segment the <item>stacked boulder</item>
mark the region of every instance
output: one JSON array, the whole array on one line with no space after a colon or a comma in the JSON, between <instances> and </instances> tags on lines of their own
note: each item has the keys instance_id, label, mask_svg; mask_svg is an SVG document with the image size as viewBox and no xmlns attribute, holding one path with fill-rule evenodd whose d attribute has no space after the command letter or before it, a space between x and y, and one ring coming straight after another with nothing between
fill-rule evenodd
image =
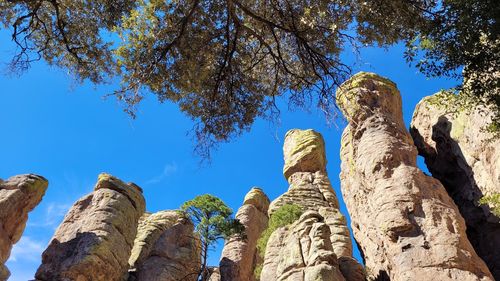
<instances>
[{"instance_id":1,"label":"stacked boulder","mask_svg":"<svg viewBox=\"0 0 500 281\"><path fill-rule=\"evenodd\" d=\"M467 235L477 253L486 263L496 279L500 281L500 217L490 210L500 207L487 201L483 202L481 198L489 198L500 197L500 138L490 128L494 114L492 110L486 106L477 104L461 105L467 97L444 92L424 98L417 106L413 116L410 132L418 149L419 154L423 156L429 170L433 176L441 181L449 194L457 205L467 225Z\"/></svg>"},{"instance_id":2,"label":"stacked boulder","mask_svg":"<svg viewBox=\"0 0 500 281\"><path fill-rule=\"evenodd\" d=\"M260 188L252 188L245 197L243 204L237 212L236 217L245 227L245 238L243 239L238 236L232 237L226 241L222 254L218 274L221 281L255 281L254 270L257 264L262 262L257 250L257 242L262 232L267 228L268 222L268 217L267 213L270 202L268 198ZM216 280L214 274L211 280Z\"/></svg>"},{"instance_id":3,"label":"stacked boulder","mask_svg":"<svg viewBox=\"0 0 500 281\"><path fill-rule=\"evenodd\" d=\"M177 281L181 280L186 281L196 281L201 265L201 249L200 240L193 235L194 227L191 221L178 211L162 211L151 214L145 214L140 221L137 234L129 261L130 269L128 281Z\"/></svg>"},{"instance_id":4,"label":"stacked boulder","mask_svg":"<svg viewBox=\"0 0 500 281\"><path fill-rule=\"evenodd\" d=\"M129 256L136 236L139 218L143 215L145 208L145 202L141 188L132 183L125 183L109 174L100 174L93 192L79 200L73 205L54 235L48 247L42 255L42 263L36 273L36 279L42 281L65 280L92 281L102 280L111 281L122 281L127 272Z\"/></svg>"},{"instance_id":5,"label":"stacked boulder","mask_svg":"<svg viewBox=\"0 0 500 281\"><path fill-rule=\"evenodd\" d=\"M326 161L325 146L322 136L313 130L290 130L286 135L284 146L284 175L290 185L288 191L272 202L268 212L270 216L281 207L288 204L298 205L305 213L298 221L291 226L278 228L271 236L267 244L264 263L260 280L346 280L351 281L364 280L363 267L352 258L352 246L345 218L340 212L337 198L332 188L326 172ZM313 253L322 253L317 257L313 257ZM333 276L338 279L328 279Z\"/></svg>"},{"instance_id":6,"label":"stacked boulder","mask_svg":"<svg viewBox=\"0 0 500 281\"><path fill-rule=\"evenodd\" d=\"M369 278L380 280L404 281L415 280L494 280L483 260L477 255L467 237L465 223L456 206L439 181L423 173L416 165L417 150L403 122L401 97L395 84L388 80L372 73L359 73L344 83L337 92L337 102L349 122L342 136L341 155L341 186L346 204L351 216L354 235L362 250Z\"/></svg>"},{"instance_id":7,"label":"stacked boulder","mask_svg":"<svg viewBox=\"0 0 500 281\"><path fill-rule=\"evenodd\" d=\"M40 202L45 193L49 182L43 177L31 174L14 176L4 181L0 179L0 281L6 281L11 274L4 264L9 257L13 245L19 241L25 228L28 217L28 213L34 209Z\"/></svg>"}]
</instances>

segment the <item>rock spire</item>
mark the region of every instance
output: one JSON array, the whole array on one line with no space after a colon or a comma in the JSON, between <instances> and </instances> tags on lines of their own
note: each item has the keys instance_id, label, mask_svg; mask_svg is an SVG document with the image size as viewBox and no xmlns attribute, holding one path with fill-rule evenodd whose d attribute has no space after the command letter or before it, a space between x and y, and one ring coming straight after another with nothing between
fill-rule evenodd
<instances>
[{"instance_id":1,"label":"rock spire","mask_svg":"<svg viewBox=\"0 0 500 281\"><path fill-rule=\"evenodd\" d=\"M403 122L401 97L395 83L372 73L359 73L344 83L337 92L337 102L349 123L342 136L341 155L341 186L346 204L351 216L354 235L363 252L369 277L395 281L424 280L494 280L482 259L478 256L467 238L465 223L456 206L439 181L423 173L416 165L417 150Z\"/></svg>"},{"instance_id":2,"label":"rock spire","mask_svg":"<svg viewBox=\"0 0 500 281\"><path fill-rule=\"evenodd\" d=\"M139 218L143 215L145 208L145 203L142 193L142 189L133 183L125 183L109 174L100 174L93 192L77 201L72 207L57 230L42 256L42 263L36 273L36 279L42 281L65 280L92 281L100 280L113 281L122 281L128 269L128 262L133 243L136 236Z\"/></svg>"}]
</instances>

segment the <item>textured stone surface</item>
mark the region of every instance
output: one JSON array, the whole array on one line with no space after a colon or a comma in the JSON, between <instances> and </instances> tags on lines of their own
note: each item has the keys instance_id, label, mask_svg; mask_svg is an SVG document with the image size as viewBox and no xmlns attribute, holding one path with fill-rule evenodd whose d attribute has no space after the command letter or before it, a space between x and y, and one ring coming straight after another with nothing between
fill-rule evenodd
<instances>
[{"instance_id":1,"label":"textured stone surface","mask_svg":"<svg viewBox=\"0 0 500 281\"><path fill-rule=\"evenodd\" d=\"M339 204L326 172L326 163L325 146L322 136L313 130L303 130L293 129L286 134L284 146L284 175L290 185L288 191L273 201L270 206L268 212L270 216L284 204L294 204L299 206L309 215L301 217L302 222L292 227L278 228L271 236L267 244L264 264L260 280L316 280L320 281L333 280L340 280L359 281L364 280L363 268L352 257L352 247L350 237L345 218L339 211ZM315 252L319 255L324 255L325 259L320 261L308 258ZM345 277L340 272L340 259L344 265ZM311 240L304 244L293 239Z\"/></svg>"},{"instance_id":2,"label":"textured stone surface","mask_svg":"<svg viewBox=\"0 0 500 281\"><path fill-rule=\"evenodd\" d=\"M236 237L230 238L225 244L222 254L219 268L220 272L221 281L251 281L255 280L254 275L254 269L260 258L256 248L257 242L262 232L266 229L268 222L267 212L269 205L269 199L260 188L252 188L245 197L243 206L237 212L236 217L245 227L246 240Z\"/></svg>"},{"instance_id":3,"label":"textured stone surface","mask_svg":"<svg viewBox=\"0 0 500 281\"><path fill-rule=\"evenodd\" d=\"M25 228L28 217L28 213L38 205L44 195L48 185L48 181L42 177L31 174L14 176L4 181L0 179L0 281L7 280L10 274L7 268L4 264L9 257L13 245L19 241Z\"/></svg>"},{"instance_id":4,"label":"textured stone surface","mask_svg":"<svg viewBox=\"0 0 500 281\"><path fill-rule=\"evenodd\" d=\"M301 130L295 129L287 132L285 136L285 141L283 149L284 153L285 162L283 170L284 176L288 180L290 176L296 172L313 172L325 170L326 164L325 146L323 138L319 133L312 130Z\"/></svg>"},{"instance_id":5,"label":"textured stone surface","mask_svg":"<svg viewBox=\"0 0 500 281\"><path fill-rule=\"evenodd\" d=\"M269 208L269 215L285 204L295 204L301 206L304 211L310 210L316 211L322 215L330 228L332 245L337 256L341 256L352 257L352 246L345 218L340 212L338 200L326 172L326 157L324 140L320 134L312 130L301 130L295 129L287 132L284 144L284 174L290 185L288 191L273 201Z\"/></svg>"},{"instance_id":6,"label":"textured stone surface","mask_svg":"<svg viewBox=\"0 0 500 281\"><path fill-rule=\"evenodd\" d=\"M346 280L341 273L337 257L333 251L332 244L330 240L330 228L324 221L323 217L318 213L314 211L306 211L297 221L290 226L277 229L272 235L266 249L266 257L260 280L293 281L327 281L331 280L340 281Z\"/></svg>"},{"instance_id":7,"label":"textured stone surface","mask_svg":"<svg viewBox=\"0 0 500 281\"><path fill-rule=\"evenodd\" d=\"M201 265L200 254L200 246L199 239L196 239L193 233L194 227L192 223L177 211L161 211L156 213L150 214L143 216L140 222L129 262L131 269L129 280L146 281L176 281L180 280L189 281L195 281Z\"/></svg>"},{"instance_id":8,"label":"textured stone surface","mask_svg":"<svg viewBox=\"0 0 500 281\"><path fill-rule=\"evenodd\" d=\"M93 192L77 201L66 215L62 223L57 230L42 256L42 263L36 274L36 279L45 281L64 280L89 281L109 281L122 280L128 269L128 261L137 229L138 221L145 209L145 202L140 187L132 183L127 184L109 174L100 174Z\"/></svg>"},{"instance_id":9,"label":"textured stone surface","mask_svg":"<svg viewBox=\"0 0 500 281\"><path fill-rule=\"evenodd\" d=\"M395 281L424 280L494 280L485 264L476 254L465 233L465 223L456 206L439 181L424 174L416 165L417 150L403 122L401 107L401 98L395 84L386 79L371 73L359 73L344 83L337 93L337 102L349 122L343 134L341 152L342 163L341 170L342 193L351 216L354 235L363 252L369 277Z\"/></svg>"},{"instance_id":10,"label":"textured stone surface","mask_svg":"<svg viewBox=\"0 0 500 281\"><path fill-rule=\"evenodd\" d=\"M210 276L209 281L221 281L221 277L219 268L218 267L214 267L209 269L210 271Z\"/></svg>"},{"instance_id":11,"label":"textured stone surface","mask_svg":"<svg viewBox=\"0 0 500 281\"><path fill-rule=\"evenodd\" d=\"M458 100L456 96L442 92L432 96L424 98L417 106L413 117L410 131L419 152L424 158L429 170L433 176L442 182L449 194L453 198L466 222L468 237L478 254L486 263L496 279L500 281L500 221L487 207L479 206L478 202L481 197L500 193L500 138L496 137L487 130L488 126L491 122L492 112L482 106L456 110Z\"/></svg>"}]
</instances>

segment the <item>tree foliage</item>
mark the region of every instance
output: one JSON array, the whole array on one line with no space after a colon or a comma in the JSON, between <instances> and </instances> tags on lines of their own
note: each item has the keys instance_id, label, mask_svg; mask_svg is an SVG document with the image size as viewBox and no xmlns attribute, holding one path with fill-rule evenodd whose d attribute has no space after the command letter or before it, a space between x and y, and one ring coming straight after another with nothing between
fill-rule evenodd
<instances>
[{"instance_id":1,"label":"tree foliage","mask_svg":"<svg viewBox=\"0 0 500 281\"><path fill-rule=\"evenodd\" d=\"M483 196L479 201L479 204L488 206L491 210L492 213L498 217L500 217L500 193L494 193L492 194Z\"/></svg>"},{"instance_id":2,"label":"tree foliage","mask_svg":"<svg viewBox=\"0 0 500 281\"><path fill-rule=\"evenodd\" d=\"M469 85L479 92L491 86L498 87L498 76L490 76L492 70L498 72L499 51L498 28L499 5L493 0L264 0L141 0L137 1L123 0L0 0L0 22L12 30L12 37L17 46L17 52L12 61L12 69L23 70L33 61L42 58L52 64L66 68L80 80L104 83L117 76L121 79L121 86L114 93L132 115L145 94L151 92L160 100L177 103L186 114L197 121L195 131L200 155L206 155L211 147L219 142L228 140L248 130L257 117L271 117L278 112L275 103L276 98L286 95L291 106L308 107L314 103L328 115L335 114L333 93L335 88L351 74L351 68L341 60L341 54L346 48L373 45L385 46L404 40L408 48L406 56L409 61L416 61L420 70L431 76L456 75L456 70L465 66L464 75Z\"/></svg>"},{"instance_id":3,"label":"tree foliage","mask_svg":"<svg viewBox=\"0 0 500 281\"><path fill-rule=\"evenodd\" d=\"M419 26L419 35L408 42L407 58L413 60L422 55L416 64L421 71L429 76L457 76L461 74L457 70L463 69L463 75L465 79L465 84L470 83L477 79L477 75L484 76L500 71L500 6L496 0L479 0L475 1L461 0L448 0L439 2L426 9L426 21L424 25ZM497 81L489 81L487 85L474 85L474 91L478 94L493 90L492 86L498 89L500 76L496 75Z\"/></svg>"},{"instance_id":4,"label":"tree foliage","mask_svg":"<svg viewBox=\"0 0 500 281\"><path fill-rule=\"evenodd\" d=\"M232 210L220 199L209 194L208 194L198 196L193 199L186 202L180 208L185 215L191 219L195 226L195 231L199 236L201 241L202 259L202 265L198 274L198 279L202 281L208 280L209 274L207 266L208 251L210 250L219 239L226 239L233 235L238 235L244 238L244 226L236 219L232 219Z\"/></svg>"},{"instance_id":5,"label":"tree foliage","mask_svg":"<svg viewBox=\"0 0 500 281\"><path fill-rule=\"evenodd\" d=\"M463 84L457 88L463 93L462 97L476 97L478 102L492 106L496 114L494 124L498 124L500 120L500 6L496 0L479 0L475 1L463 0L447 0L445 1L436 1L436 5L427 8L425 12L426 18L425 24L419 26L417 36L407 41L407 49L406 56L409 61L416 61L416 66L425 74L430 77L447 76L457 78L463 78Z\"/></svg>"}]
</instances>

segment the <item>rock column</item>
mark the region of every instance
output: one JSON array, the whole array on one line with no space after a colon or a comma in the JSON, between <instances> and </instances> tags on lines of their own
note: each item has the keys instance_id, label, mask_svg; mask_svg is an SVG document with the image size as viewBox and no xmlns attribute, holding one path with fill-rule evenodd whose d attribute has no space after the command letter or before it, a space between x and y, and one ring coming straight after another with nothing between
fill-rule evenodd
<instances>
[{"instance_id":1,"label":"rock column","mask_svg":"<svg viewBox=\"0 0 500 281\"><path fill-rule=\"evenodd\" d=\"M352 257L352 246L345 218L340 212L338 200L329 180L326 170L326 164L327 164L324 141L321 135L313 130L305 130L293 129L286 133L283 150L284 152L284 166L283 173L290 185L287 192L286 192L271 203L269 210L269 215L285 204L295 204L301 206L304 211L315 211L322 215L330 228L331 234L331 241L333 245L333 249L338 257Z\"/></svg>"},{"instance_id":2,"label":"rock column","mask_svg":"<svg viewBox=\"0 0 500 281\"><path fill-rule=\"evenodd\" d=\"M11 274L4 264L9 257L13 245L19 241L25 228L28 217L28 213L38 205L44 195L48 185L48 181L42 177L31 174L21 175L12 177L5 181L0 180L0 281L6 281Z\"/></svg>"},{"instance_id":3,"label":"rock column","mask_svg":"<svg viewBox=\"0 0 500 281\"><path fill-rule=\"evenodd\" d=\"M309 213L307 221L310 226L317 223L325 225L328 230L321 226L321 235L314 236L314 241L321 240L323 244L319 249L314 245L307 245L302 254L308 254L317 251L330 251L329 258L320 262L331 267L330 273L336 276L336 270L342 270L341 277L349 281L365 280L362 266L352 258L352 246L345 218L339 211L339 204L326 172L326 165L325 144L321 135L313 130L301 130L295 129L287 132L284 145L284 175L290 185L288 191L272 202L269 208L270 217L277 209L286 204L294 204L300 206L304 212ZM261 280L333 280L325 277L331 275L315 275L320 279L297 279L300 271L306 276L313 276L308 274L309 270L316 262L309 264L305 256L302 260L302 265L295 265L297 270L286 269L280 269L290 253L287 249L293 245L301 248L299 240L306 239L307 234L312 239L311 229L307 228L306 232L294 232L293 228L278 228L271 236L267 245L263 270L261 276ZM324 236L328 232L328 239ZM300 251L293 253L300 255ZM312 268L311 272L317 270ZM314 217L314 222L310 221Z\"/></svg>"},{"instance_id":4,"label":"rock column","mask_svg":"<svg viewBox=\"0 0 500 281\"><path fill-rule=\"evenodd\" d=\"M128 267L128 262L133 243L136 236L138 221L144 212L145 204L141 188L131 182L127 184L109 174L100 174L93 192L77 201L70 210L57 230L42 256L42 263L35 276L37 280L45 281L62 280L95 281L115 281L122 280L126 274Z\"/></svg>"},{"instance_id":5,"label":"rock column","mask_svg":"<svg viewBox=\"0 0 500 281\"><path fill-rule=\"evenodd\" d=\"M267 211L270 203L268 198L260 188L252 188L245 198L242 206L237 212L236 217L245 227L246 240L236 237L230 238L225 244L222 254L219 268L220 276L222 281L255 281L254 271L256 264L259 263L261 258L257 252L257 242L262 232L267 228L268 220Z\"/></svg>"},{"instance_id":6,"label":"rock column","mask_svg":"<svg viewBox=\"0 0 500 281\"><path fill-rule=\"evenodd\" d=\"M395 84L390 81L372 73L359 73L343 84L337 92L337 102L349 123L342 136L341 159L342 159L341 186L345 201L351 216L354 235L364 254L366 269L370 278L381 280L404 281L421 280L494 280L490 272L481 258L476 254L465 233L465 223L456 206L439 181L423 173L416 165L417 150L403 123L401 97Z\"/></svg>"},{"instance_id":7,"label":"rock column","mask_svg":"<svg viewBox=\"0 0 500 281\"><path fill-rule=\"evenodd\" d=\"M495 278L500 281L500 211L495 215L494 208L500 209L500 203L486 202L480 206L479 201L483 198L491 198L500 197L500 138L488 130L492 123L493 112L486 106L470 104L464 108L459 104L468 98L462 97L449 93L441 92L431 96L424 98L417 106L413 116L410 132L418 149L419 154L423 156L429 170L433 176L441 181L459 209L466 222L468 237L479 256L484 260Z\"/></svg>"}]
</instances>

